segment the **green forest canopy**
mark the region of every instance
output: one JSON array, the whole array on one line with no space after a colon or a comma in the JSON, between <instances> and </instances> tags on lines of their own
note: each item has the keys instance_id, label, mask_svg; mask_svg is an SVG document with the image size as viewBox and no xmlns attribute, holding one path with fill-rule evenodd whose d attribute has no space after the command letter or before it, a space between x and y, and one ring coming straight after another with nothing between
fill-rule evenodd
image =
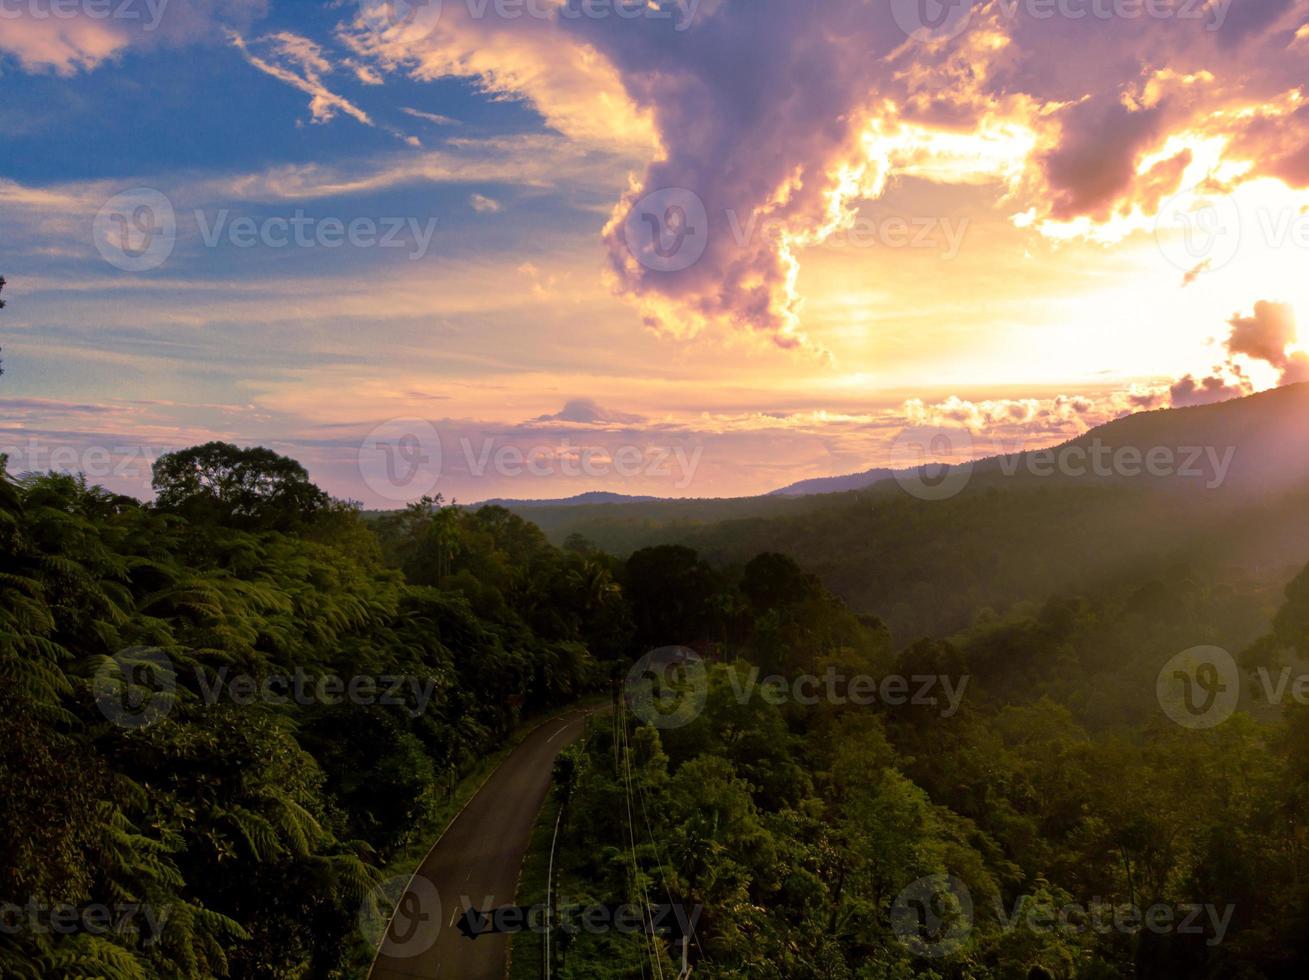
<instances>
[{"instance_id":1,"label":"green forest canopy","mask_svg":"<svg viewBox=\"0 0 1309 980\"><path fill-rule=\"evenodd\" d=\"M0 930L0 975L20 977L351 976L358 968L358 914L382 868L405 848L450 779L504 739L526 712L569 703L607 684L649 647L688 643L712 656L706 710L688 727L664 732L632 723L621 748L651 806L653 845L641 848L635 872L624 858L612 751L603 726L578 757L565 854L572 887L623 902L656 881L677 900L704 906L696 975L795 978L1045 975L1059 977L1290 977L1305 961L1309 879L1303 826L1309 723L1305 708L1252 706L1210 732L1183 729L1163 719L1154 700L1155 674L1176 651L1206 641L1243 651L1247 669L1309 653L1309 573L1298 577L1282 598L1206 578L1141 574L1107 589L977 613L968 629L951 636L896 643L877 616L856 614L796 562L770 550L737 564L713 564L683 545L652 546L619 561L576 539L556 549L536 526L502 508L458 509L433 498L370 520L315 488L299 465L267 452L211 443L158 461L155 504L144 504L57 474L0 477L0 803L3 889L22 908L139 904L168 912L161 930ZM787 676L822 671L968 677L961 710L742 702L736 693L752 666ZM1223 937L1013 931L994 915L1026 895L1054 902L1211 903L1236 909ZM898 940L891 922L893 899L910 881L944 872L964 881L978 906L974 928L951 955L926 961ZM288 676L413 677L398 703L276 703L232 697L222 678ZM571 951L572 976L640 976L640 956L606 941Z\"/></svg>"}]
</instances>

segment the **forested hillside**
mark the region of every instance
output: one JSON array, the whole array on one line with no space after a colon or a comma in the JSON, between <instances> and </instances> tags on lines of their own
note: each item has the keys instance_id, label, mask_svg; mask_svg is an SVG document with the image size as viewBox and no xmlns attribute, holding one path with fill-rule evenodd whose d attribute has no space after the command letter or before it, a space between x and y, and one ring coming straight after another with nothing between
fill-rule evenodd
<instances>
[{"instance_id":1,"label":"forested hillside","mask_svg":"<svg viewBox=\"0 0 1309 980\"><path fill-rule=\"evenodd\" d=\"M858 612L882 617L900 645L923 635L944 636L970 625L980 609L1004 610L1017 601L1040 601L1064 593L1113 588L1152 576L1194 576L1236 588L1281 589L1304 563L1303 543L1309 536L1309 385L1296 385L1216 405L1142 413L1110 423L1060 447L979 461L955 478L955 470L908 471L859 491L809 496L514 509L561 543L574 536L621 557L653 544L686 544L722 568L738 567L763 550L789 554ZM915 491L957 478L957 491L928 500Z\"/></svg>"},{"instance_id":2,"label":"forested hillside","mask_svg":"<svg viewBox=\"0 0 1309 980\"><path fill-rule=\"evenodd\" d=\"M1291 666L1302 677L1309 648L1309 570L1295 579L1265 634L1257 601L1192 581L1141 581L1127 599L1067 597L1002 618L987 618L947 641L923 640L896 651L876 623L855 623L815 587L775 591L785 561L755 559L745 569L736 637L701 668L682 672L675 711L650 712L644 695L619 705L619 723L603 726L561 766L566 799L559 890L565 911L572 905L669 903L695 924L688 946L696 977L788 980L870 980L876 978L1251 980L1303 977L1309 897L1305 826L1309 709L1303 700L1270 707L1253 678ZM1183 647L1235 642L1254 636L1244 648L1246 706L1211 726L1171 721L1162 710L1156 682ZM653 940L578 929L558 953L556 975L566 979L676 975L677 934ZM881 678L880 697L858 701L819 692L829 676ZM718 629L712 601L691 634Z\"/></svg>"},{"instance_id":3,"label":"forested hillside","mask_svg":"<svg viewBox=\"0 0 1309 980\"><path fill-rule=\"evenodd\" d=\"M64 476L0 477L0 874L6 928L0 931L0 975L7 977L274 977L335 975L358 936L359 911L380 869L409 842L427 813L475 758L497 747L524 712L572 701L610 672L596 660L625 651L626 626L617 588L603 564L550 547L537 529L500 509L466 514L425 501L371 530L351 507L326 499L297 464L268 452L215 445L161 459L156 469L157 504L149 507ZM114 921L52 930L61 909L117 909Z\"/></svg>"}]
</instances>

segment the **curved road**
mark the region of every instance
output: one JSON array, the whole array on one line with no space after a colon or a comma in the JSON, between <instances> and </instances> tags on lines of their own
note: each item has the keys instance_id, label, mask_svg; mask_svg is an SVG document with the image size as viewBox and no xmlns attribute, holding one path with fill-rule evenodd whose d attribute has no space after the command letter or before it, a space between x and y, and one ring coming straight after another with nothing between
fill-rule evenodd
<instances>
[{"instance_id":1,"label":"curved road","mask_svg":"<svg viewBox=\"0 0 1309 980\"><path fill-rule=\"evenodd\" d=\"M530 843L531 832L549 788L554 759L562 749L581 735L588 709L580 709L554 718L532 731L491 776L448 828L424 861L402 896L369 976L375 980L426 978L433 980L503 980L506 972L508 936L486 934L472 941L458 931L457 924L465 909L465 895L479 911L513 904L522 861Z\"/></svg>"}]
</instances>

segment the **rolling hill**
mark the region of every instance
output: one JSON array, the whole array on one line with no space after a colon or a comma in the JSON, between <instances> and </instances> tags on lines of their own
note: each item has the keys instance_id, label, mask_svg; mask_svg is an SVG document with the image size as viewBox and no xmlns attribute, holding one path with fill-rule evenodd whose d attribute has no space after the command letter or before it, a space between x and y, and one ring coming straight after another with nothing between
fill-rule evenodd
<instances>
[{"instance_id":1,"label":"rolling hill","mask_svg":"<svg viewBox=\"0 0 1309 980\"><path fill-rule=\"evenodd\" d=\"M978 461L959 479L961 490L943 500L921 499L906 491L918 475L912 472L843 493L704 501L666 501L517 509L559 542L574 532L619 557L651 544L686 544L720 567L738 566L763 550L790 554L860 612L883 617L898 638L946 634L968 625L981 609L1003 609L1018 601L1070 592L1115 590L1146 578L1197 577L1220 587L1237 582L1269 589L1270 599L1309 558L1309 385L1296 385L1220 404L1140 413L1101 426L1056 448ZM928 483L956 471L932 467Z\"/></svg>"}]
</instances>

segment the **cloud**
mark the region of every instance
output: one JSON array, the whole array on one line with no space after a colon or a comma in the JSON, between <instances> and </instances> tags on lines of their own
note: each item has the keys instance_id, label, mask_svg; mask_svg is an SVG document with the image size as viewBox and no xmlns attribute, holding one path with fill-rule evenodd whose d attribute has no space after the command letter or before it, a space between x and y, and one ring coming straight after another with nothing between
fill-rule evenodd
<instances>
[{"instance_id":1,"label":"cloud","mask_svg":"<svg viewBox=\"0 0 1309 980\"><path fill-rule=\"evenodd\" d=\"M321 47L311 40L285 31L258 39L260 43L269 49L266 58L256 55L240 35L233 33L230 37L231 42L253 67L309 95L311 116L314 123L325 123L335 118L339 111L366 125L373 126L373 121L368 114L345 98L330 91L322 81L322 75L332 72L331 64L324 58ZM280 59L289 64L276 64L275 59Z\"/></svg>"},{"instance_id":2,"label":"cloud","mask_svg":"<svg viewBox=\"0 0 1309 980\"><path fill-rule=\"evenodd\" d=\"M1230 381L1220 376L1216 370L1214 374L1199 380L1188 374L1170 387L1170 402L1173 407L1185 407L1215 403L1245 396L1252 393L1248 383L1241 379Z\"/></svg>"},{"instance_id":3,"label":"cloud","mask_svg":"<svg viewBox=\"0 0 1309 980\"><path fill-rule=\"evenodd\" d=\"M425 120L434 124L439 125L455 126L462 125L460 121L447 116L406 107L403 107L401 111L413 117Z\"/></svg>"},{"instance_id":4,"label":"cloud","mask_svg":"<svg viewBox=\"0 0 1309 980\"><path fill-rule=\"evenodd\" d=\"M1294 312L1289 304L1257 301L1252 316L1247 317L1235 316L1228 322L1232 328L1227 344L1228 349L1232 355L1242 354L1266 362L1281 369L1287 362L1287 348L1296 338L1297 331Z\"/></svg>"},{"instance_id":5,"label":"cloud","mask_svg":"<svg viewBox=\"0 0 1309 980\"><path fill-rule=\"evenodd\" d=\"M1309 353L1302 351L1294 351L1289 354L1282 370L1281 385L1295 384L1309 381Z\"/></svg>"},{"instance_id":6,"label":"cloud","mask_svg":"<svg viewBox=\"0 0 1309 980\"><path fill-rule=\"evenodd\" d=\"M593 400L588 398L569 400L562 410L556 413L536 417L535 422L570 422L588 425L609 424L636 424L645 421L642 416L610 410L602 407Z\"/></svg>"},{"instance_id":7,"label":"cloud","mask_svg":"<svg viewBox=\"0 0 1309 980\"><path fill-rule=\"evenodd\" d=\"M1211 403L1252 394L1256 389L1237 356L1268 364L1279 372L1278 385L1284 385L1309 380L1309 354L1293 349L1298 335L1294 311L1289 304L1267 301L1257 301L1250 316L1235 315L1229 320L1230 332L1224 343L1226 362L1215 366L1208 377L1198 378L1188 374L1170 387L1171 404L1176 407Z\"/></svg>"},{"instance_id":8,"label":"cloud","mask_svg":"<svg viewBox=\"0 0 1309 980\"><path fill-rule=\"evenodd\" d=\"M142 0L133 4L65 9L60 16L52 16L48 4L8 4L0 18L0 52L12 55L26 72L52 71L63 76L91 70L135 47L177 46L219 38L223 28L243 28L267 13L267 0Z\"/></svg>"},{"instance_id":9,"label":"cloud","mask_svg":"<svg viewBox=\"0 0 1309 980\"><path fill-rule=\"evenodd\" d=\"M810 346L800 327L800 301L795 289L799 250L848 218L847 203L880 183L880 174L868 169L860 138L890 76L884 59L903 41L886 11L858 10L853 32L842 38L833 19L853 11L790 0L762 0L753 4L704 4L689 30L632 30L609 20L582 21L577 29L616 63L633 98L653 116L663 150L618 205L604 234L618 288L641 303L650 324L684 334L723 321L755 333L786 349ZM665 194L683 188L705 216L703 252L691 266L669 270L649 267L639 256L643 243L628 241L630 235L642 233L651 212L658 222L673 212L649 196Z\"/></svg>"},{"instance_id":10,"label":"cloud","mask_svg":"<svg viewBox=\"0 0 1309 980\"><path fill-rule=\"evenodd\" d=\"M71 75L83 70L89 70L118 54L131 43L131 36L112 24L83 17L70 20L20 18L6 19L0 32L0 51L14 56L25 71L34 72L49 69L61 75Z\"/></svg>"},{"instance_id":11,"label":"cloud","mask_svg":"<svg viewBox=\"0 0 1309 980\"><path fill-rule=\"evenodd\" d=\"M195 184L194 194L210 199L231 200L306 200L378 192L414 183L473 184L502 183L548 189L574 183L587 188L616 187L613 171L618 162L611 156L585 150L553 134L535 134L476 139L448 139L440 150L379 156L342 166L315 164L289 164L250 174L214 177Z\"/></svg>"},{"instance_id":12,"label":"cloud","mask_svg":"<svg viewBox=\"0 0 1309 980\"><path fill-rule=\"evenodd\" d=\"M928 44L910 40L893 4L860 0L718 0L650 3L638 17L582 16L561 0L512 19L459 4L417 8L402 24L384 16L386 4L368 4L340 34L355 56L382 71L425 81L450 76L469 78L495 98L520 99L539 112L548 126L586 146L615 146L644 157L603 232L614 289L639 307L646 325L680 337L729 326L787 349L820 351L805 332L800 273L806 250L850 225L861 201L878 198L897 177L992 186L1036 234L1112 241L1151 227L1154 213L1183 186L1221 168L1229 182L1273 173L1309 176L1309 156L1292 118L1303 69L1287 52L1297 36L1296 12L1283 0L1254 0L1230 11L1225 4L1167 6L1170 16L1035 17L1021 5L974 4L966 31ZM703 217L691 261L661 264L645 261L652 246L685 240L676 223L685 213ZM1279 154L1255 153L1276 138ZM1276 119L1266 107L1284 105Z\"/></svg>"},{"instance_id":13,"label":"cloud","mask_svg":"<svg viewBox=\"0 0 1309 980\"><path fill-rule=\"evenodd\" d=\"M100 404L79 403L39 398L0 398L0 409L9 414L40 413L44 415L91 414L104 414L111 413L120 410L116 407Z\"/></svg>"},{"instance_id":14,"label":"cloud","mask_svg":"<svg viewBox=\"0 0 1309 980\"><path fill-rule=\"evenodd\" d=\"M898 176L919 175L942 184L989 183L1000 198L1034 209L1038 233L1074 221L1073 235L1110 239L1152 228L1154 215L1187 182L1221 170L1227 180L1247 180L1273 169L1290 177L1309 165L1309 152L1291 139L1280 158L1226 158L1223 146L1253 110L1300 88L1304 75L1278 35L1287 7L1271 3L1230 29L1240 45L1218 40L1218 9L1196 8L1203 19L1130 17L1087 20L1006 13L1006 5L973 5L972 24L961 36L934 44L907 43L887 4L764 1L705 4L683 35L601 20L581 21L574 28L617 66L631 96L652 113L662 149L614 211L605 236L619 290L641 304L651 324L684 335L707 323L731 323L790 348L807 347L799 271L807 249L848 224L859 201L878 197ZM628 235L662 210L667 188L687 188L703 204L709 228L702 256L686 269L652 269L629 249Z\"/></svg>"},{"instance_id":15,"label":"cloud","mask_svg":"<svg viewBox=\"0 0 1309 980\"><path fill-rule=\"evenodd\" d=\"M484 92L498 99L523 99L543 117L549 128L593 146L653 149L654 141L648 118L632 103L614 66L585 41L567 32L564 20L538 14L560 0L531 4L517 16L498 16L494 7L460 3L413 5L412 16L396 22L394 5L385 0L365 0L355 18L338 33L354 55L383 73L397 73L423 82L451 76L473 79Z\"/></svg>"},{"instance_id":16,"label":"cloud","mask_svg":"<svg viewBox=\"0 0 1309 980\"><path fill-rule=\"evenodd\" d=\"M1151 407L1160 397L1134 388L1126 391L1108 391L1095 394L1059 395L1049 398L1006 398L975 401L952 395L942 401L927 403L920 399L909 399L903 405L903 423L910 426L958 427L976 434L989 434L996 437L1042 437L1054 434L1076 434L1141 408Z\"/></svg>"},{"instance_id":17,"label":"cloud","mask_svg":"<svg viewBox=\"0 0 1309 980\"><path fill-rule=\"evenodd\" d=\"M470 196L470 203L474 210L479 213L496 213L503 209L499 201L481 194L475 193Z\"/></svg>"},{"instance_id":18,"label":"cloud","mask_svg":"<svg viewBox=\"0 0 1309 980\"><path fill-rule=\"evenodd\" d=\"M1147 149L1156 143L1168 120L1162 106L1147 108L1125 104L1111 93L1070 106L1056 114L1062 128L1062 137L1057 145L1041 159L1051 194L1051 213L1058 220L1086 214L1102 220L1109 216L1113 206L1135 181L1138 161Z\"/></svg>"},{"instance_id":19,"label":"cloud","mask_svg":"<svg viewBox=\"0 0 1309 980\"><path fill-rule=\"evenodd\" d=\"M1293 348L1298 334L1294 308L1289 304L1259 300L1254 307L1253 314L1248 317L1235 316L1229 322L1232 329L1227 345L1231 355L1244 355L1258 361L1263 361L1280 371L1279 384L1285 385L1309 380L1309 354Z\"/></svg>"}]
</instances>

